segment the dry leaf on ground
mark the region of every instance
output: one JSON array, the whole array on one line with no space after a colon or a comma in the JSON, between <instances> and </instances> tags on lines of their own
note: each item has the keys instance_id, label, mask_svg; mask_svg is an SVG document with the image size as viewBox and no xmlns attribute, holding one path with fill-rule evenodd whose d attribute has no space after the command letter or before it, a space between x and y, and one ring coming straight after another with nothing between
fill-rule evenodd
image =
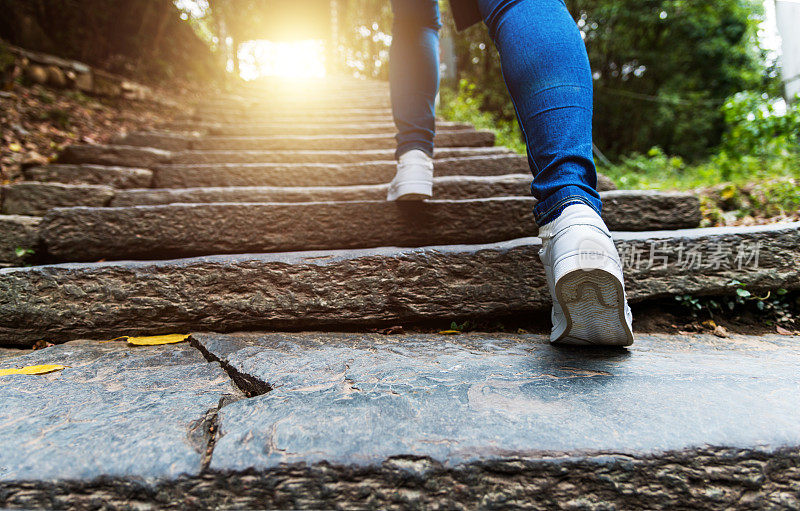
<instances>
[{"instance_id":1,"label":"dry leaf on ground","mask_svg":"<svg viewBox=\"0 0 800 511\"><path fill-rule=\"evenodd\" d=\"M0 376L15 375L40 375L62 370L68 366L51 364L49 365L39 365L27 366L22 368L0 369Z\"/></svg>"},{"instance_id":2,"label":"dry leaf on ground","mask_svg":"<svg viewBox=\"0 0 800 511\"><path fill-rule=\"evenodd\" d=\"M190 336L187 334L169 334L167 335L145 337L128 337L127 342L132 345L143 346L148 346L170 344L182 342L188 340Z\"/></svg>"}]
</instances>

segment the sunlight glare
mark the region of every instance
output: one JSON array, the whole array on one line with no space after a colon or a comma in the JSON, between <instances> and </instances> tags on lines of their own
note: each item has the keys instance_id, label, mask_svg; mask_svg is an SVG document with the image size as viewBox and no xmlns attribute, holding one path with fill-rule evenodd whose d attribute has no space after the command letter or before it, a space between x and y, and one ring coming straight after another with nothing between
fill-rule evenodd
<instances>
[{"instance_id":1,"label":"sunlight glare","mask_svg":"<svg viewBox=\"0 0 800 511\"><path fill-rule=\"evenodd\" d=\"M322 40L310 40L290 42L277 42L265 40L252 40L241 43L239 51L240 73L242 78L248 81L263 77L308 78L325 77L324 44Z\"/></svg>"}]
</instances>

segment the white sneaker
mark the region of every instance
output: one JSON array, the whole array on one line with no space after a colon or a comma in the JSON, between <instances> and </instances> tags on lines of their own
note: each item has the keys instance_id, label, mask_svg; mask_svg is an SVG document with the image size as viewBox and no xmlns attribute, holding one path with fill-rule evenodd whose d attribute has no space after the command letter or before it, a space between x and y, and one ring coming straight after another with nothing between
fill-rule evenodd
<instances>
[{"instance_id":1,"label":"white sneaker","mask_svg":"<svg viewBox=\"0 0 800 511\"><path fill-rule=\"evenodd\" d=\"M417 201L431 198L433 185L433 159L422 150L414 149L401 155L398 163L396 176L390 183L387 195L387 201Z\"/></svg>"},{"instance_id":2,"label":"white sneaker","mask_svg":"<svg viewBox=\"0 0 800 511\"><path fill-rule=\"evenodd\" d=\"M574 204L566 207L558 218L540 228L539 234L543 244L538 254L544 266L549 289L553 299L551 343L629 346L633 343L632 315L625 296L622 267L618 253L607 227L595 210L584 204Z\"/></svg>"}]
</instances>

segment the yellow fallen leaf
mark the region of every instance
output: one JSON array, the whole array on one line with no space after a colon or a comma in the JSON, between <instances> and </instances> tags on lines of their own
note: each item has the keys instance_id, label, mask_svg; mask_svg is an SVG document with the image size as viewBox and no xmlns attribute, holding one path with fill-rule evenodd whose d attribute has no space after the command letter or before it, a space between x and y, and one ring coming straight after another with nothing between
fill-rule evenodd
<instances>
[{"instance_id":1,"label":"yellow fallen leaf","mask_svg":"<svg viewBox=\"0 0 800 511\"><path fill-rule=\"evenodd\" d=\"M0 376L15 375L40 375L62 370L66 368L67 366L51 364L53 365L40 365L28 366L17 369L0 369Z\"/></svg>"},{"instance_id":2,"label":"yellow fallen leaf","mask_svg":"<svg viewBox=\"0 0 800 511\"><path fill-rule=\"evenodd\" d=\"M188 334L170 334L166 335L145 337L128 337L128 343L132 345L144 346L148 346L168 344L177 343L185 341L190 337Z\"/></svg>"},{"instance_id":3,"label":"yellow fallen leaf","mask_svg":"<svg viewBox=\"0 0 800 511\"><path fill-rule=\"evenodd\" d=\"M14 152L20 152L22 151L22 147L20 144L16 143L13 143L8 146L11 151Z\"/></svg>"},{"instance_id":4,"label":"yellow fallen leaf","mask_svg":"<svg viewBox=\"0 0 800 511\"><path fill-rule=\"evenodd\" d=\"M461 331L457 330L442 330L444 331L440 331L439 334L444 335L456 335L461 334Z\"/></svg>"},{"instance_id":5,"label":"yellow fallen leaf","mask_svg":"<svg viewBox=\"0 0 800 511\"><path fill-rule=\"evenodd\" d=\"M129 339L129 337L127 336L122 336L112 339L108 340L98 341L100 343L107 343L119 341L123 341Z\"/></svg>"}]
</instances>

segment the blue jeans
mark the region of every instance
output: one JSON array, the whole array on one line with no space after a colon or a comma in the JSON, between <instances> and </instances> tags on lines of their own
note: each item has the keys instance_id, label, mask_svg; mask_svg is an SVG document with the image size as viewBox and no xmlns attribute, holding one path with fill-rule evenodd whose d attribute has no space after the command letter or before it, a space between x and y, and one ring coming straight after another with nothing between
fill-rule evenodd
<instances>
[{"instance_id":1,"label":"blue jeans","mask_svg":"<svg viewBox=\"0 0 800 511\"><path fill-rule=\"evenodd\" d=\"M592 78L587 53L579 31L562 0L478 0L481 14L500 55L504 80L509 91L527 147L529 164L534 177L531 188L532 194L538 201L534 209L535 221L542 226L558 217L566 206L577 203L587 204L600 213L602 206L596 187L596 172L592 151ZM438 2L434 0L392 0L395 18L390 56L390 78L393 112L398 131L397 157L410 149L420 149L432 155L435 116L434 103L439 81L438 32L440 25Z\"/></svg>"}]
</instances>

